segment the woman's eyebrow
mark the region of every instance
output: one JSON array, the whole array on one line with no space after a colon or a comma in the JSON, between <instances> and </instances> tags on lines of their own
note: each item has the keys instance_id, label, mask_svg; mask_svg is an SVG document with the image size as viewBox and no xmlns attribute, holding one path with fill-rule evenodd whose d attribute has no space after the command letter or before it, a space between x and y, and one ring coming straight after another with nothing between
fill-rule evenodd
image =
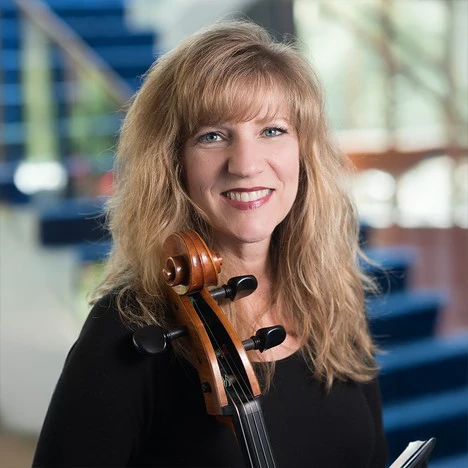
<instances>
[{"instance_id":1,"label":"woman's eyebrow","mask_svg":"<svg viewBox=\"0 0 468 468\"><path fill-rule=\"evenodd\" d=\"M268 115L260 117L255 118L254 121L260 123L265 123L275 121L283 121L287 123L290 123L290 118L280 114L270 114L272 115Z\"/></svg>"}]
</instances>

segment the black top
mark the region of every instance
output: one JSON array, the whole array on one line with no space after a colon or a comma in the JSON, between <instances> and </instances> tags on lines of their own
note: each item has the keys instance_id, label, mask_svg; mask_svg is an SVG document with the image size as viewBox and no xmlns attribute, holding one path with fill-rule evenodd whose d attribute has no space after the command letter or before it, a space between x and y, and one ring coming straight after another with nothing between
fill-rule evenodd
<instances>
[{"instance_id":1,"label":"black top","mask_svg":"<svg viewBox=\"0 0 468 468\"><path fill-rule=\"evenodd\" d=\"M39 440L33 466L58 467L84 466L103 467L167 467L171 466L198 467L242 466L242 460L233 434L213 417L206 414L198 376L190 364L169 354L164 357L144 357L133 348L132 334L121 321L113 301L108 297L99 301L92 310L77 341L70 351L50 405ZM314 380L300 354L278 361L272 387L263 397L263 412L273 451L279 468L304 467L324 468L355 467L384 467L386 460L386 444L382 426L380 397L378 384L336 383L329 394Z\"/></svg>"}]
</instances>

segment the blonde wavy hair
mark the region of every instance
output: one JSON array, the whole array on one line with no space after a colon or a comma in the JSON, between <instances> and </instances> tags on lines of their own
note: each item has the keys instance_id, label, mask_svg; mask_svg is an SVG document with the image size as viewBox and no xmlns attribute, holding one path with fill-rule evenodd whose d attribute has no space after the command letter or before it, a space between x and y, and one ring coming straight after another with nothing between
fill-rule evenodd
<instances>
[{"instance_id":1,"label":"blonde wavy hair","mask_svg":"<svg viewBox=\"0 0 468 468\"><path fill-rule=\"evenodd\" d=\"M274 231L270 250L271 262L274 266L272 303L278 306L278 318L294 326L294 331L303 345L301 350L315 376L330 387L334 379L367 382L376 375L375 350L369 334L364 308L364 289L371 284L359 269L358 224L355 209L350 199L346 174L347 160L333 147L328 133L319 81L307 60L290 44L277 42L261 27L245 21L225 21L203 30L187 38L176 48L159 59L148 72L143 84L130 105L121 131L116 160L114 193L108 204L108 220L113 239L113 248L107 263L105 279L95 293L95 297L117 290L118 306L123 319L133 328L156 323L165 326L169 321L160 270L163 241L175 231L189 229L197 230L208 242L212 242L212 233L201 212L189 199L183 184L181 154L184 143L200 126L227 121L247 121L255 115L269 89L279 90L290 108L292 123L296 126L300 147L300 177L297 197L290 213ZM233 302L225 311L242 337L251 331L236 312L241 306Z\"/></svg>"}]
</instances>

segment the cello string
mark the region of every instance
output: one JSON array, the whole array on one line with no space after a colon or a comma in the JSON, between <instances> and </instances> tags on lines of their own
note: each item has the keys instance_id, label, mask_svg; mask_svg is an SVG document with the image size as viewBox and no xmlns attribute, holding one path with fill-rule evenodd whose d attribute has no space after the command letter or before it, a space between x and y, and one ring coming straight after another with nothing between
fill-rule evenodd
<instances>
[{"instance_id":1,"label":"cello string","mask_svg":"<svg viewBox=\"0 0 468 468\"><path fill-rule=\"evenodd\" d=\"M264 456L269 467L267 453L268 451L272 460L273 460L273 457L271 445L269 439L267 435L267 431L264 420L262 416L262 410L260 405L253 395L251 401L257 410L250 413L251 417L252 416L258 438L260 441L262 452ZM259 425L257 423L256 415L258 416ZM264 446L264 441L267 446L267 451ZM234 366L237 370L237 365L233 362ZM240 373L240 375L242 380L244 383L244 379ZM262 438L262 434L266 434L266 437ZM259 426L260 424L262 431L259 430ZM229 355L226 359L231 359ZM228 365L232 370L231 364ZM275 466L274 460L272 466Z\"/></svg>"},{"instance_id":2,"label":"cello string","mask_svg":"<svg viewBox=\"0 0 468 468\"><path fill-rule=\"evenodd\" d=\"M222 349L213 331L210 326L207 322L198 305L194 298L191 302L197 311L198 316L201 318L204 323L205 327L211 338L211 341L215 343L216 347L222 352ZM254 401L254 397L248 386L242 376L236 368L237 372L241 378L243 385L240 386L244 399L250 401ZM239 402L244 410L245 414L249 414L248 413L247 409L235 385L233 385L232 388ZM223 352L223 356L225 357L227 366L231 374L236 375L236 373L233 369L231 364ZM216 359L218 363L226 375L228 375L226 368L220 359ZM247 419L247 423L250 434L253 435L253 431L248 417ZM257 457L258 457L257 449L254 445ZM246 387L248 394L244 391ZM258 433L258 427L257 430Z\"/></svg>"},{"instance_id":3,"label":"cello string","mask_svg":"<svg viewBox=\"0 0 468 468\"><path fill-rule=\"evenodd\" d=\"M225 357L228 368L231 373L240 377L242 385L239 386L245 399L252 402L260 413L261 410L258 403L245 380L242 374L239 370L236 364L231 358L229 363L230 356L226 356L223 352L223 356ZM207 322L195 300L190 302L196 307L198 315L203 321L205 325L205 328L209 333L219 350L221 350L221 347L215 335L210 326ZM240 397L235 385L233 385L233 389L244 410L244 411L247 416L247 422L250 433L253 436L252 426L249 420L249 414L243 401ZM258 438L259 439L264 458L268 461L266 454L266 452L257 422L253 415L253 420ZM262 417L260 420L264 433L266 433L266 429ZM217 361L226 373L226 369L220 360ZM258 451L256 445L254 444L255 451L258 458ZM268 442L268 447L271 454L271 448ZM237 372L234 372L233 365L234 367ZM246 393L245 388L247 389L248 394Z\"/></svg>"},{"instance_id":4,"label":"cello string","mask_svg":"<svg viewBox=\"0 0 468 468\"><path fill-rule=\"evenodd\" d=\"M236 363L229 354L228 356L225 356L226 360L230 360L232 363L228 363L230 370L234 367L238 374L241 378L242 383L248 391L251 398L251 402L255 405L258 415L260 415L259 420L259 424L262 428L263 434L268 434L265 424L262 411L260 404L258 400L254 398L253 394L250 390L249 383L246 382L243 375L239 370ZM267 435L264 440L267 446L273 460L271 444ZM257 433L260 434L254 412L252 413L253 420L257 430ZM259 437L264 455L265 455L266 451L263 445L262 438L259 434ZM210 332L216 340L213 333L210 329ZM224 311L219 307L219 308L224 315ZM209 325L205 322L206 325L209 329ZM208 303L207 302L207 306L211 308ZM272 465L275 465L274 460ZM216 342L218 347L220 345ZM267 459L266 455L264 459Z\"/></svg>"}]
</instances>

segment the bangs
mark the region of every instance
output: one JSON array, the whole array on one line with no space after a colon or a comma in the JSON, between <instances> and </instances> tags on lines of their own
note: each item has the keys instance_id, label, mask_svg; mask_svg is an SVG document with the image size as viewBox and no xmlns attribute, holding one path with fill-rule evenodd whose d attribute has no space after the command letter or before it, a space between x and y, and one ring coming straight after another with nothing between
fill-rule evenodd
<instances>
[{"instance_id":1,"label":"bangs","mask_svg":"<svg viewBox=\"0 0 468 468\"><path fill-rule=\"evenodd\" d=\"M198 86L199 92L192 93L192 100L183 117L184 134L188 137L192 135L202 126L208 126L225 122L247 122L262 113L260 117L266 119L273 118L282 112L281 117L286 118L295 126L297 101L294 97L294 93L290 86L286 85L286 78L265 71L264 73L254 72L247 74L230 75L226 73L221 76L211 76L202 83L192 85Z\"/></svg>"}]
</instances>

